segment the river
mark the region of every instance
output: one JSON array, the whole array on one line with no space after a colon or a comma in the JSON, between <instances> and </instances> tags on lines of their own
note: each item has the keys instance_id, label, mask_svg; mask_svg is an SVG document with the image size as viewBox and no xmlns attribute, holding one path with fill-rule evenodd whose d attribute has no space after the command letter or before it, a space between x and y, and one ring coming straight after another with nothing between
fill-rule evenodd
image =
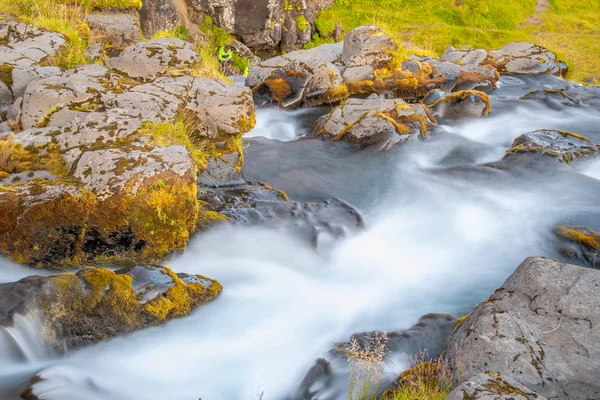
<instances>
[{"instance_id":1,"label":"river","mask_svg":"<svg viewBox=\"0 0 600 400\"><path fill-rule=\"evenodd\" d=\"M37 373L44 379L35 385L35 393L43 400L158 400L283 399L294 390L314 360L339 341L347 340L354 332L375 330L394 331L411 327L423 313L437 312L464 315L493 292L527 256L559 257L553 245L552 227L558 223L582 223L594 229L600 228L600 160L585 161L573 167L558 162L486 164L500 161L516 136L541 128L564 129L582 134L600 144L600 109L574 107L554 109L537 102L516 102L517 98L533 89L561 87L565 82L553 77L503 78L491 97L493 110L491 116L438 126L427 139L410 142L386 152L352 150L346 144L299 138L311 130L315 119L329 109L286 111L272 108L257 111L258 126L248 136L244 172L246 179L264 182L287 192L293 201L318 201L337 196L361 210L368 225L363 232L317 251L282 231L236 226L219 227L194 238L185 253L165 262L175 271L202 274L219 280L225 289L217 300L183 318L58 357L37 340L35 327L23 318L13 328L0 328L0 398L9 399ZM0 258L0 282L13 281L39 271L16 266Z\"/></svg>"}]
</instances>

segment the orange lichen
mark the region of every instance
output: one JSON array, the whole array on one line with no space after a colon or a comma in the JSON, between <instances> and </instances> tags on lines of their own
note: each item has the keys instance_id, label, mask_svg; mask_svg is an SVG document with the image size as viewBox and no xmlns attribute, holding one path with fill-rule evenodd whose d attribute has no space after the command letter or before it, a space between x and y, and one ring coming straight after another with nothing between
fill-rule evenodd
<instances>
[{"instance_id":1,"label":"orange lichen","mask_svg":"<svg viewBox=\"0 0 600 400\"><path fill-rule=\"evenodd\" d=\"M596 250L600 250L600 234L597 233L589 229L583 227L571 226L559 225L554 228L554 233L563 238L581 245L589 249Z\"/></svg>"}]
</instances>

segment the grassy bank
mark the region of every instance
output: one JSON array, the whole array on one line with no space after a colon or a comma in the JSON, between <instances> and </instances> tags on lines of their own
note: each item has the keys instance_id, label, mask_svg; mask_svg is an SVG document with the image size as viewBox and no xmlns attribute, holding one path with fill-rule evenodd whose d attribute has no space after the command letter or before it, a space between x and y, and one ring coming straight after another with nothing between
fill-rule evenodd
<instances>
[{"instance_id":1,"label":"grassy bank","mask_svg":"<svg viewBox=\"0 0 600 400\"><path fill-rule=\"evenodd\" d=\"M380 0L376 6L369 0L337 0L331 8L320 13L316 22L319 33L314 42L330 41L337 22L346 31L361 25L378 25L405 48L411 51L422 51L439 55L451 44L457 47L470 46L490 49L499 48L511 41L530 41L547 47L554 51L570 65L569 79L582 80L591 76L600 79L600 5L599 0L550 0L549 9L536 11L537 0L509 0L501 2L492 2L481 0Z\"/></svg>"}]
</instances>

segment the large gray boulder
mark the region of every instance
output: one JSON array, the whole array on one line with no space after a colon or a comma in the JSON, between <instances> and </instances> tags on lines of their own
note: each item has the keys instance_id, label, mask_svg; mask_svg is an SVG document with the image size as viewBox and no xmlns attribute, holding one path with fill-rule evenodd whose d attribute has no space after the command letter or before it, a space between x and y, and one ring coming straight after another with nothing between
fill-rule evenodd
<instances>
[{"instance_id":1,"label":"large gray boulder","mask_svg":"<svg viewBox=\"0 0 600 400\"><path fill-rule=\"evenodd\" d=\"M378 68L383 66L392 59L392 51L397 49L396 43L386 34L379 28L375 26L360 26L347 33L344 43L342 58L344 65L349 68L364 66L370 66L374 68Z\"/></svg>"},{"instance_id":2,"label":"large gray boulder","mask_svg":"<svg viewBox=\"0 0 600 400\"><path fill-rule=\"evenodd\" d=\"M477 306L461 326L454 332L449 340L445 357L455 369L462 363L461 372L467 380L481 373L494 372L514 380L548 399L589 399L600 398L600 383L597 378L600 374L600 297L598 293L600 285L600 271L540 258L528 258L518 268L488 300Z\"/></svg>"},{"instance_id":3,"label":"large gray boulder","mask_svg":"<svg viewBox=\"0 0 600 400\"><path fill-rule=\"evenodd\" d=\"M551 158L559 159L559 161L569 163L575 160L597 155L599 150L597 145L592 143L586 138L580 135L570 132L554 130L540 130L528 133L517 137L508 151L504 159L509 159L526 154L535 155L542 155Z\"/></svg>"},{"instance_id":4,"label":"large gray boulder","mask_svg":"<svg viewBox=\"0 0 600 400\"><path fill-rule=\"evenodd\" d=\"M320 118L316 123L314 134L330 140L341 140L362 147L374 146L385 150L396 144L421 136L427 136L429 126L433 123L422 105L417 104L411 105L399 99L383 99L373 96L373 98L363 99L352 98L334 109L328 114Z\"/></svg>"},{"instance_id":5,"label":"large gray boulder","mask_svg":"<svg viewBox=\"0 0 600 400\"><path fill-rule=\"evenodd\" d=\"M106 62L108 66L121 72L134 79L152 80L161 75L165 74L171 70L188 68L200 60L200 55L193 50L190 44L179 39L169 38L159 38L135 44L124 49L117 57L111 58Z\"/></svg>"}]
</instances>

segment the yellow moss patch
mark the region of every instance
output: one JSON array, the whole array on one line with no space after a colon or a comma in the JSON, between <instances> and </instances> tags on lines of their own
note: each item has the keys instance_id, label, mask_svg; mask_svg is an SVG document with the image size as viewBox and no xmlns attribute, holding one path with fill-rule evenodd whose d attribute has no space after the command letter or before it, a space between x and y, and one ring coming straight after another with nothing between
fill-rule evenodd
<instances>
[{"instance_id":1,"label":"yellow moss patch","mask_svg":"<svg viewBox=\"0 0 600 400\"><path fill-rule=\"evenodd\" d=\"M586 228L580 227L559 225L554 228L555 234L567 240L574 242L583 246L589 249L600 250L600 235Z\"/></svg>"},{"instance_id":2,"label":"yellow moss patch","mask_svg":"<svg viewBox=\"0 0 600 400\"><path fill-rule=\"evenodd\" d=\"M277 193L283 200L288 201L289 201L289 198L286 192L282 190L278 189L275 188L263 182L259 182L260 185L266 189L271 190Z\"/></svg>"},{"instance_id":3,"label":"yellow moss patch","mask_svg":"<svg viewBox=\"0 0 600 400\"><path fill-rule=\"evenodd\" d=\"M12 87L13 81L12 72L14 68L14 66L9 64L0 64L0 82L4 83L7 87L7 88L11 89Z\"/></svg>"},{"instance_id":4,"label":"yellow moss patch","mask_svg":"<svg viewBox=\"0 0 600 400\"><path fill-rule=\"evenodd\" d=\"M435 362L422 362L403 372L398 379L396 388L385 392L381 397L381 400L443 400L451 388L451 385L448 379L449 372L447 366L439 361Z\"/></svg>"},{"instance_id":5,"label":"yellow moss patch","mask_svg":"<svg viewBox=\"0 0 600 400\"><path fill-rule=\"evenodd\" d=\"M273 75L265 80L263 83L263 85L267 86L270 92L273 99L278 102L282 102L289 97L292 93L293 89L291 85L285 78L278 76Z\"/></svg>"},{"instance_id":6,"label":"yellow moss patch","mask_svg":"<svg viewBox=\"0 0 600 400\"><path fill-rule=\"evenodd\" d=\"M349 97L350 93L347 84L341 84L330 89L323 94L320 98L320 100L329 103L333 103L342 101Z\"/></svg>"},{"instance_id":7,"label":"yellow moss patch","mask_svg":"<svg viewBox=\"0 0 600 400\"><path fill-rule=\"evenodd\" d=\"M484 92L479 91L475 90L465 90L457 92L451 93L440 99L439 99L427 107L432 108L443 102L448 103L455 100L462 101L472 96L479 98L485 105L484 115L488 115L491 110L491 106L490 101L488 95Z\"/></svg>"}]
</instances>

